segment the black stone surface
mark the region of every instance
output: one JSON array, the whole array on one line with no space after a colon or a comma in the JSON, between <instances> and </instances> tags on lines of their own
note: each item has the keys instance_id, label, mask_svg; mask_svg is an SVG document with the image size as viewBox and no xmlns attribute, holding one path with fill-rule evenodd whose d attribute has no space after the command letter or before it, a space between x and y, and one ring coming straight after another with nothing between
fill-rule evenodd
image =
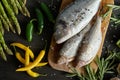
<instances>
[{"instance_id":1,"label":"black stone surface","mask_svg":"<svg viewBox=\"0 0 120 80\"><path fill-rule=\"evenodd\" d=\"M31 19L35 18L35 8L38 7L39 7L39 2L44 2L48 4L51 9L53 14L54 14L54 17L56 17L58 13L59 8L61 1L62 0L27 0L27 6L31 14L31 18L25 17L20 14L18 16L19 20L22 30L22 34L20 35L14 34L10 32L5 32L5 33L4 37L7 44L10 45L10 43L15 42L19 42L32 47L29 47L32 49L36 56L37 56L40 50L44 48L45 42L46 39L48 43L47 50L44 60L45 61L47 61L47 54L49 47L53 31L54 25L49 22L45 20L45 25L43 31L44 32L40 35L38 35L37 36L36 31L37 26L34 26L33 42L27 42L25 36L25 28L27 24ZM37 68L33 70L35 71L43 74L47 74L47 76L42 76L37 78L33 78L29 76L24 72L18 72L14 71L22 64L14 57L16 56L11 56L7 55L8 60L7 62L3 61L0 57L0 80L78 80L75 78L69 78L65 77L65 72L58 71L53 69L48 65L42 68ZM112 23L110 23L109 28L107 32L107 33L103 49L103 55L106 52L105 47L109 47L111 50L118 47L115 44L118 39L120 39L120 25L117 27L112 26L111 27ZM120 0L115 0L115 4L120 5ZM120 11L115 11L114 13L118 14L119 13L120 15ZM106 76L110 76L112 75L108 75ZM107 80L109 79L104 79ZM10 48L12 48L11 46ZM46 17L45 18L46 20Z\"/></svg>"}]
</instances>

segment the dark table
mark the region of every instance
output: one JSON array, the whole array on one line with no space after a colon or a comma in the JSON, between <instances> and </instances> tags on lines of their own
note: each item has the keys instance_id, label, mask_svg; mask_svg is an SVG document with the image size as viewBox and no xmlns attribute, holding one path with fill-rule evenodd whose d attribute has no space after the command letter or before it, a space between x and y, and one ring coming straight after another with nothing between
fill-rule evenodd
<instances>
[{"instance_id":1,"label":"dark table","mask_svg":"<svg viewBox=\"0 0 120 80\"><path fill-rule=\"evenodd\" d=\"M19 42L32 47L29 47L32 49L36 56L37 54L38 56L39 51L43 49L45 44L45 40L47 40L48 44L47 48L47 52L48 52L51 39L53 31L54 24L51 24L51 23L47 21L45 22L45 26L41 35L37 35L36 33L36 29L34 29L33 40L32 42L27 42L25 38L25 28L28 22L33 18L35 18L35 8L40 6L39 5L38 2L42 2L42 1L48 4L48 5L51 9L53 14L54 14L54 17L56 17L58 13L61 0L27 0L27 6L31 14L31 18L25 17L20 14L18 16L19 20L22 30L22 34L20 36L16 34L14 34L10 32L5 32L5 33L4 37L6 42L8 45L13 42ZM15 71L21 63L14 57L16 56L11 56L7 55L8 60L7 62L3 61L0 57L0 80L78 80L75 78L69 78L65 77L66 72L58 71L53 69L48 65L44 67L34 69L34 71L36 71L43 74L47 74L47 76L40 77L36 78L29 77L25 72L17 72ZM107 33L107 34L104 45L103 50L103 55L106 51L105 47L106 48L107 47L112 50L113 49L117 47L115 44L118 39L120 39L120 26L116 27L112 26L112 23L110 23ZM120 5L120 0L115 0L115 4ZM46 56L44 59L44 61L47 61L47 53ZM115 11L116 14L120 13L120 11ZM37 27L36 25L35 27Z\"/></svg>"}]
</instances>

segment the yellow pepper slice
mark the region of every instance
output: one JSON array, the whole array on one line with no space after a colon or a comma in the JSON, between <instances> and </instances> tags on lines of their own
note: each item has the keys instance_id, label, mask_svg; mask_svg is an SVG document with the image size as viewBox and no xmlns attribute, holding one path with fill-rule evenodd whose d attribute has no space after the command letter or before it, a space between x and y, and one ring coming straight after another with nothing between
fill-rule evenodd
<instances>
[{"instance_id":1,"label":"yellow pepper slice","mask_svg":"<svg viewBox=\"0 0 120 80\"><path fill-rule=\"evenodd\" d=\"M18 47L24 50L25 52L27 48L28 47L20 43L12 43L9 45ZM34 55L32 51L29 49L28 50L30 55L32 59L34 59Z\"/></svg>"},{"instance_id":2,"label":"yellow pepper slice","mask_svg":"<svg viewBox=\"0 0 120 80\"><path fill-rule=\"evenodd\" d=\"M29 70L33 68L41 61L45 54L45 50L41 50L38 56L33 62L33 63L30 64L22 68L19 68L15 71L25 71Z\"/></svg>"},{"instance_id":3,"label":"yellow pepper slice","mask_svg":"<svg viewBox=\"0 0 120 80\"><path fill-rule=\"evenodd\" d=\"M17 59L22 63L25 64L25 60L21 55L19 52L15 52L17 53L15 54ZM35 67L40 67L44 66L48 64L48 62L42 62L38 63ZM32 62L29 62L29 64L32 64Z\"/></svg>"}]
</instances>

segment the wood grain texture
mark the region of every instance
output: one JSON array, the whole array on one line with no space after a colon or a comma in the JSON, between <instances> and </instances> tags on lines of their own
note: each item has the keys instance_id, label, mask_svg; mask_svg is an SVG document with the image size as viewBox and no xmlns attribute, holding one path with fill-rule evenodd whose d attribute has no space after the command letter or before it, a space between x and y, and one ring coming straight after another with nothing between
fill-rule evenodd
<instances>
[{"instance_id":1,"label":"wood grain texture","mask_svg":"<svg viewBox=\"0 0 120 80\"><path fill-rule=\"evenodd\" d=\"M49 51L48 56L48 60L51 67L57 70L68 72L71 72L70 68L64 64L57 64L57 62L56 62L59 56L58 51L59 53L59 51L62 46L62 44L59 44L59 45L55 43L55 40L53 36L52 39ZM111 15L112 11L110 13L102 22L101 28L102 32L102 41L101 46L97 54L97 56L98 54L100 58L102 51L102 47L104 43L106 33L108 28ZM73 1L74 0L62 0L61 7L60 6L60 11L63 9ZM102 0L102 2L99 10L100 12L104 5L105 6L107 4L114 4L114 0ZM95 71L97 70L97 66L95 62L93 61L95 60L93 60L90 65ZM82 73L84 73L84 67L77 69L78 70Z\"/></svg>"}]
</instances>

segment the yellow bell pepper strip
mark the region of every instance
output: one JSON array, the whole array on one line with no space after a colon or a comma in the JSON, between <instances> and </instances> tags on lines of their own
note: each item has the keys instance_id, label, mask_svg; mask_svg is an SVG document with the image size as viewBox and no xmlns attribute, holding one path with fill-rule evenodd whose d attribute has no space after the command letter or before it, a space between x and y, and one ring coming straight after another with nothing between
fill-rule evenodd
<instances>
[{"instance_id":1,"label":"yellow bell pepper strip","mask_svg":"<svg viewBox=\"0 0 120 80\"><path fill-rule=\"evenodd\" d=\"M25 52L27 48L28 47L20 43L12 43L9 45L14 46L19 47L19 48L24 50ZM32 51L29 49L28 50L30 55L32 59L34 59L34 55Z\"/></svg>"},{"instance_id":2,"label":"yellow bell pepper strip","mask_svg":"<svg viewBox=\"0 0 120 80\"><path fill-rule=\"evenodd\" d=\"M15 55L16 57L21 63L25 64L25 59L21 56L22 55L18 52L17 51ZM44 66L48 64L48 62L42 62L38 63L35 67L40 67ZM32 62L28 63L31 64L32 64Z\"/></svg>"},{"instance_id":3,"label":"yellow bell pepper strip","mask_svg":"<svg viewBox=\"0 0 120 80\"><path fill-rule=\"evenodd\" d=\"M33 68L41 61L45 54L45 50L41 50L38 56L33 62L33 63L30 64L24 67L20 68L19 68L15 71L25 71L29 70Z\"/></svg>"}]
</instances>

